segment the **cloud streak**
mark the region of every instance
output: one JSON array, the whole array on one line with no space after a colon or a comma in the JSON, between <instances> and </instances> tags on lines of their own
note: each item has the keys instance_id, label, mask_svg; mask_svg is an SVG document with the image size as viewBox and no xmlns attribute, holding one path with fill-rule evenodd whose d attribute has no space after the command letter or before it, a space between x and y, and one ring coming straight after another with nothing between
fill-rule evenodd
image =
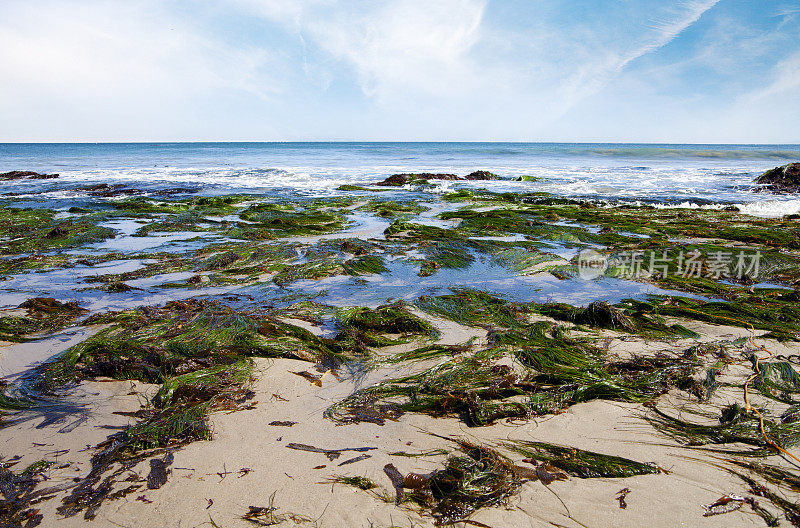
<instances>
[{"instance_id":1,"label":"cloud streak","mask_svg":"<svg viewBox=\"0 0 800 528\"><path fill-rule=\"evenodd\" d=\"M693 128L692 117L707 111L752 113L741 102L757 99L761 108L800 108L800 58L790 51L800 25L785 9L703 0L670 3L657 0L563 0L556 2L473 0L226 0L216 3L145 0L107 2L100 0L6 0L0 4L0 68L5 78L0 87L0 118L16 125L0 131L1 139L422 139L615 139L638 123L641 129L654 126L649 114L657 108L669 108L682 122L656 131L666 139L680 127ZM630 123L615 123L622 113Z\"/></svg>"}]
</instances>

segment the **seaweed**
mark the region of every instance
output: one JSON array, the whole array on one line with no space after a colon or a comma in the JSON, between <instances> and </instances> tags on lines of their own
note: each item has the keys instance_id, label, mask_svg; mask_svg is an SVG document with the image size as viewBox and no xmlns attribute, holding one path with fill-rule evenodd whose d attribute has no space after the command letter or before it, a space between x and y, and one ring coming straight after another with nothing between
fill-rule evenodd
<instances>
[{"instance_id":1,"label":"seaweed","mask_svg":"<svg viewBox=\"0 0 800 528\"><path fill-rule=\"evenodd\" d=\"M770 452L772 445L765 440L759 425L759 418L753 414L748 414L735 403L721 410L719 424L700 424L669 415L655 407L644 418L660 432L686 446L693 447L741 443L751 447L738 451L742 454L764 456ZM791 447L800 444L800 422L780 423L764 418L764 433L783 447Z\"/></svg>"},{"instance_id":2,"label":"seaweed","mask_svg":"<svg viewBox=\"0 0 800 528\"><path fill-rule=\"evenodd\" d=\"M73 322L79 317L87 312L74 301L63 303L52 298L39 298L26 299L18 308L26 309L26 316L8 316L0 317L0 339L15 342L24 342L30 340L29 335L38 332L58 330Z\"/></svg>"},{"instance_id":3,"label":"seaweed","mask_svg":"<svg viewBox=\"0 0 800 528\"><path fill-rule=\"evenodd\" d=\"M491 347L471 354L463 353L416 374L387 380L359 390L328 408L325 416L340 423L355 423L363 410L389 404L406 412L421 412L435 415L459 415L469 426L483 426L504 418L528 418L532 416L557 412L576 403L598 399L644 403L676 387L683 386L700 365L695 357L639 356L623 361L607 361L601 350L586 342L567 337L559 327L544 323L525 325L518 323L514 328L490 332ZM497 363L503 357L514 357L522 369L515 372L509 366ZM449 351L422 347L421 356L442 357Z\"/></svg>"},{"instance_id":4,"label":"seaweed","mask_svg":"<svg viewBox=\"0 0 800 528\"><path fill-rule=\"evenodd\" d=\"M584 308L571 309L565 318L576 324L603 328L618 329L633 332L637 329L633 320L622 311L606 302L602 301L594 301ZM554 306L545 305L541 308L541 312L546 315L551 315L554 310Z\"/></svg>"},{"instance_id":5,"label":"seaweed","mask_svg":"<svg viewBox=\"0 0 800 528\"><path fill-rule=\"evenodd\" d=\"M437 335L434 327L426 321L408 311L406 305L402 303L396 303L392 305L385 305L372 309L363 307L342 309L339 315L338 322L344 328L354 328L364 331L397 334L412 334Z\"/></svg>"},{"instance_id":6,"label":"seaweed","mask_svg":"<svg viewBox=\"0 0 800 528\"><path fill-rule=\"evenodd\" d=\"M755 495L765 498L782 510L786 519L795 527L800 527L800 504L790 501L756 481L753 477L737 471L728 469L730 472L737 476L749 486L751 492ZM757 514L763 518L768 526L779 526L780 522L773 514L760 507L753 507ZM750 469L756 474L760 474L759 468Z\"/></svg>"},{"instance_id":7,"label":"seaweed","mask_svg":"<svg viewBox=\"0 0 800 528\"><path fill-rule=\"evenodd\" d=\"M367 255L353 258L344 262L342 266L345 273L356 276L372 274L379 274L388 271L383 258L375 255Z\"/></svg>"},{"instance_id":8,"label":"seaweed","mask_svg":"<svg viewBox=\"0 0 800 528\"><path fill-rule=\"evenodd\" d=\"M383 305L374 309L363 307L344 308L338 311L336 319L338 331L334 341L328 344L335 350L351 350L362 353L366 353L370 347L382 347L406 342L412 339L421 338L435 338L439 332L429 323L423 319L409 312L407 307L403 301L389 305Z\"/></svg>"},{"instance_id":9,"label":"seaweed","mask_svg":"<svg viewBox=\"0 0 800 528\"><path fill-rule=\"evenodd\" d=\"M364 491L372 490L379 486L369 478L360 476L337 476L330 479L331 482L343 484L351 486Z\"/></svg>"},{"instance_id":10,"label":"seaweed","mask_svg":"<svg viewBox=\"0 0 800 528\"><path fill-rule=\"evenodd\" d=\"M314 280L333 276L346 274L347 270L344 265L335 259L322 259L300 264L294 264L283 267L273 278L273 282L279 286L284 287L299 280Z\"/></svg>"},{"instance_id":11,"label":"seaweed","mask_svg":"<svg viewBox=\"0 0 800 528\"><path fill-rule=\"evenodd\" d=\"M36 253L44 251L73 248L115 237L115 230L97 225L99 218L89 217L76 217L57 221L53 211L40 209L28 209L0 206L0 254L9 255L25 253Z\"/></svg>"},{"instance_id":12,"label":"seaweed","mask_svg":"<svg viewBox=\"0 0 800 528\"><path fill-rule=\"evenodd\" d=\"M533 310L529 305L518 303L513 303L484 292L462 288L451 288L455 293L436 297L426 296L420 296L415 303L423 311L469 325L485 326L492 324L509 328L524 324Z\"/></svg>"},{"instance_id":13,"label":"seaweed","mask_svg":"<svg viewBox=\"0 0 800 528\"><path fill-rule=\"evenodd\" d=\"M239 217L247 223L241 222L227 232L229 237L251 240L266 240L296 236L328 234L343 229L347 224L344 214L336 211L322 210L323 201L317 201L310 207L296 209L289 204L261 203L251 205L240 213Z\"/></svg>"},{"instance_id":14,"label":"seaweed","mask_svg":"<svg viewBox=\"0 0 800 528\"><path fill-rule=\"evenodd\" d=\"M502 444L507 448L527 457L526 461L544 462L552 465L566 472L572 476L582 478L624 478L636 475L655 474L660 472L659 468L653 464L637 462L629 459L612 455L608 455L550 443L530 441L516 441L512 440Z\"/></svg>"},{"instance_id":15,"label":"seaweed","mask_svg":"<svg viewBox=\"0 0 800 528\"><path fill-rule=\"evenodd\" d=\"M283 356L336 363L337 354L312 334L298 327L284 323L264 313L239 312L216 302L192 300L168 303L162 307L149 307L90 318L89 323L102 320L113 325L70 349L62 356L40 368L30 387L43 395L54 392L67 383L103 376L119 379L135 379L160 384L148 407L137 413L139 421L106 439L92 460L92 469L65 500L59 510L65 517L84 512L84 518L91 519L102 502L112 497L114 484L124 468L157 454L159 450L172 449L194 441L209 439L212 433L208 423L209 412L245 408L253 393L248 389L252 376L252 356Z\"/></svg>"},{"instance_id":16,"label":"seaweed","mask_svg":"<svg viewBox=\"0 0 800 528\"><path fill-rule=\"evenodd\" d=\"M0 501L0 523L10 528L20 527L31 528L41 525L43 516L38 509L32 507L38 502L64 488L57 486L36 490L37 485L48 479L43 474L53 463L48 461L39 461L30 465L20 473L15 473L9 469L6 463L0 459L0 487L3 497Z\"/></svg>"},{"instance_id":17,"label":"seaweed","mask_svg":"<svg viewBox=\"0 0 800 528\"><path fill-rule=\"evenodd\" d=\"M426 475L411 473L404 476L390 463L384 469L396 490L398 503L405 497L419 504L433 516L437 525L447 525L465 521L477 510L502 504L517 493L523 481L518 475L512 461L494 449L465 441L457 441L459 450L464 454L450 456L445 462L443 468Z\"/></svg>"},{"instance_id":18,"label":"seaweed","mask_svg":"<svg viewBox=\"0 0 800 528\"><path fill-rule=\"evenodd\" d=\"M678 297L661 298L655 297L648 303L655 314L698 320L715 324L724 324L746 328L752 326L757 329L767 330L774 337L780 340L797 340L800 333L800 306L797 302L797 292L791 291L776 294L767 298L761 296L753 295L730 302L707 301Z\"/></svg>"},{"instance_id":19,"label":"seaweed","mask_svg":"<svg viewBox=\"0 0 800 528\"><path fill-rule=\"evenodd\" d=\"M373 213L383 218L409 218L413 215L418 214L426 210L426 208L414 202L404 202L388 200L373 200L368 203L359 207L359 210Z\"/></svg>"}]
</instances>

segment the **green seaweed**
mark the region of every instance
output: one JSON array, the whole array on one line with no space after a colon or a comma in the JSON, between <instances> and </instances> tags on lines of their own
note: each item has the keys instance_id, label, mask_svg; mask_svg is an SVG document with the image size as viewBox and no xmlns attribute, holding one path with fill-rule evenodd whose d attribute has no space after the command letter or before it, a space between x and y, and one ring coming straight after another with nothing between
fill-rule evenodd
<instances>
[{"instance_id":1,"label":"green seaweed","mask_svg":"<svg viewBox=\"0 0 800 528\"><path fill-rule=\"evenodd\" d=\"M636 475L655 474L660 472L659 468L652 464L638 462L618 456L602 454L590 451L543 442L527 441L512 441L502 444L507 448L535 461L548 463L564 471L573 476L581 478L624 478Z\"/></svg>"}]
</instances>

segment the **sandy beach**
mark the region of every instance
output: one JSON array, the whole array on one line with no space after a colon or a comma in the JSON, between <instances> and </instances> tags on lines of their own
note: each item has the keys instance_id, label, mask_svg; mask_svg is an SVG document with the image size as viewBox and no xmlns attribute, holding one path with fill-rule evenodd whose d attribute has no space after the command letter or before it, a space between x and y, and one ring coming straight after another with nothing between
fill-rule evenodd
<instances>
[{"instance_id":1,"label":"sandy beach","mask_svg":"<svg viewBox=\"0 0 800 528\"><path fill-rule=\"evenodd\" d=\"M45 209L3 208L5 216L31 227L5 240L7 288L11 307L3 310L0 363L5 382L0 447L5 498L1 511L8 526L361 526L365 527L460 526L759 526L796 523L798 486L794 471L796 394L800 387L793 363L799 355L796 286L799 274L795 220L752 217L736 210L605 206L541 195L460 189L436 198L424 193L428 180L405 180L387 194L369 187L345 188L338 197L297 201L234 195L214 198L187 196L121 198L64 215ZM713 275L712 253L720 248L759 255L762 276ZM663 273L632 274L625 253L659 250ZM679 274L678 253L705 255L696 275ZM585 264L587 250L602 255L602 270ZM51 252L26 253L35 244L53 245Z\"/></svg>"}]
</instances>

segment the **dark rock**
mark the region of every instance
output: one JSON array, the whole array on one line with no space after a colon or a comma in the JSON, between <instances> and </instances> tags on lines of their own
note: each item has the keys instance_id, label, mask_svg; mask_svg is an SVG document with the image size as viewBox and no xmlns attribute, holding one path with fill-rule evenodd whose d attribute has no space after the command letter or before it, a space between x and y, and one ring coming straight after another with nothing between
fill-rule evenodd
<instances>
[{"instance_id":1,"label":"dark rock","mask_svg":"<svg viewBox=\"0 0 800 528\"><path fill-rule=\"evenodd\" d=\"M168 482L168 476L170 472L168 468L172 463L174 459L174 455L172 453L168 453L164 459L150 459L150 472L147 478L147 488L153 490L158 489Z\"/></svg>"},{"instance_id":2,"label":"dark rock","mask_svg":"<svg viewBox=\"0 0 800 528\"><path fill-rule=\"evenodd\" d=\"M341 250L358 256L363 256L369 252L369 246L360 241L356 242L347 240L340 244Z\"/></svg>"},{"instance_id":3,"label":"dark rock","mask_svg":"<svg viewBox=\"0 0 800 528\"><path fill-rule=\"evenodd\" d=\"M69 235L69 230L62 226L57 226L47 233L45 236L48 239L60 238Z\"/></svg>"},{"instance_id":4,"label":"dark rock","mask_svg":"<svg viewBox=\"0 0 800 528\"><path fill-rule=\"evenodd\" d=\"M401 186L416 180L462 180L464 179L454 174L438 173L403 173L401 174L395 174L382 181L374 184L380 186Z\"/></svg>"},{"instance_id":5,"label":"dark rock","mask_svg":"<svg viewBox=\"0 0 800 528\"><path fill-rule=\"evenodd\" d=\"M42 317L55 314L62 314L77 315L88 312L88 310L81 308L76 301L62 303L53 298L36 297L26 300L17 307L27 309L28 316L33 317Z\"/></svg>"},{"instance_id":6,"label":"dark rock","mask_svg":"<svg viewBox=\"0 0 800 528\"><path fill-rule=\"evenodd\" d=\"M98 184L81 187L75 190L86 192L90 196L105 197L125 196L142 194L142 190L127 188L122 184L111 185L103 183L104 184Z\"/></svg>"},{"instance_id":7,"label":"dark rock","mask_svg":"<svg viewBox=\"0 0 800 528\"><path fill-rule=\"evenodd\" d=\"M475 171L469 174L464 178L467 180L497 180L500 178L495 174L488 171L480 170L479 171Z\"/></svg>"},{"instance_id":8,"label":"dark rock","mask_svg":"<svg viewBox=\"0 0 800 528\"><path fill-rule=\"evenodd\" d=\"M43 174L31 171L11 171L4 173L0 173L0 180L5 181L15 180L32 179L49 179L58 178L59 174Z\"/></svg>"},{"instance_id":9,"label":"dark rock","mask_svg":"<svg viewBox=\"0 0 800 528\"><path fill-rule=\"evenodd\" d=\"M786 165L772 169L762 174L755 182L760 184L765 186L758 190L779 193L800 193L800 163L791 163Z\"/></svg>"},{"instance_id":10,"label":"dark rock","mask_svg":"<svg viewBox=\"0 0 800 528\"><path fill-rule=\"evenodd\" d=\"M195 194L199 192L199 188L180 187L175 188L171 188L153 191L152 194L154 196L164 196L166 197L181 194Z\"/></svg>"},{"instance_id":11,"label":"dark rock","mask_svg":"<svg viewBox=\"0 0 800 528\"><path fill-rule=\"evenodd\" d=\"M112 293L121 293L128 292L133 290L137 290L140 288L135 288L126 284L126 283L119 281L109 283L102 288L105 291Z\"/></svg>"}]
</instances>

